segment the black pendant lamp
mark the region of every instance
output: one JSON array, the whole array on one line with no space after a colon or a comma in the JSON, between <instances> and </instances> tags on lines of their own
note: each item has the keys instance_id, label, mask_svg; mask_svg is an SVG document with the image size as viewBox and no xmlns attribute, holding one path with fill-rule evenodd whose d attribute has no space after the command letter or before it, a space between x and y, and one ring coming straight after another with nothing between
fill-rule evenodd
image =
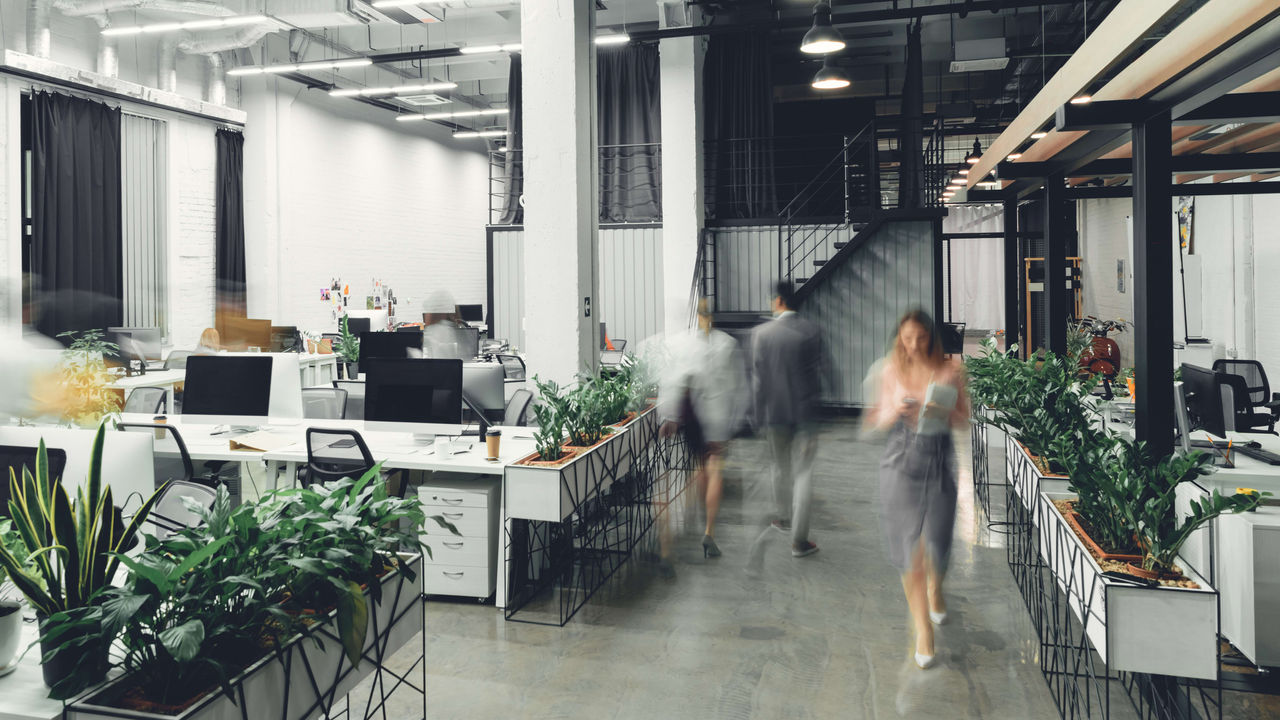
<instances>
[{"instance_id":1,"label":"black pendant lamp","mask_svg":"<svg viewBox=\"0 0 1280 720\"><path fill-rule=\"evenodd\" d=\"M842 69L832 63L832 55L828 54L824 59L823 66L815 75L810 86L818 90L830 90L846 88L850 85L850 80Z\"/></svg>"},{"instance_id":2,"label":"black pendant lamp","mask_svg":"<svg viewBox=\"0 0 1280 720\"><path fill-rule=\"evenodd\" d=\"M804 37L800 48L802 52L813 54L827 54L843 50L846 44L841 34L832 24L831 17L832 11L829 3L824 1L816 4L813 10L813 25Z\"/></svg>"},{"instance_id":3,"label":"black pendant lamp","mask_svg":"<svg viewBox=\"0 0 1280 720\"><path fill-rule=\"evenodd\" d=\"M981 155L981 145L979 139L975 138L972 152L967 155L965 159L966 163L970 165L975 165L980 161Z\"/></svg>"}]
</instances>

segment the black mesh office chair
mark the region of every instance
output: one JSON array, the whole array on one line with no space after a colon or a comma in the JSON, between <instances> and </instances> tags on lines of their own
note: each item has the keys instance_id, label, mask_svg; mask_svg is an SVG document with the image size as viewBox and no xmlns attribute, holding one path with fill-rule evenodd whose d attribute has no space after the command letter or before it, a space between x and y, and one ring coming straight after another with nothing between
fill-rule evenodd
<instances>
[{"instance_id":1,"label":"black mesh office chair","mask_svg":"<svg viewBox=\"0 0 1280 720\"><path fill-rule=\"evenodd\" d=\"M942 349L944 354L949 355L961 355L964 351L964 336L966 323L941 323L939 329L942 342Z\"/></svg>"},{"instance_id":2,"label":"black mesh office chair","mask_svg":"<svg viewBox=\"0 0 1280 720\"><path fill-rule=\"evenodd\" d=\"M333 380L333 388L343 390L346 394L344 419L364 420L365 382L356 380Z\"/></svg>"},{"instance_id":3,"label":"black mesh office chair","mask_svg":"<svg viewBox=\"0 0 1280 720\"><path fill-rule=\"evenodd\" d=\"M135 423L120 423L116 425L120 431L147 433L155 436L153 459L155 474L155 487L159 488L167 481L192 481L195 473L188 449L178 430L165 424ZM212 484L205 480L205 484Z\"/></svg>"},{"instance_id":4,"label":"black mesh office chair","mask_svg":"<svg viewBox=\"0 0 1280 720\"><path fill-rule=\"evenodd\" d=\"M170 482L164 489L163 493L156 501L147 519L156 529L157 538L163 540L173 533L184 528L193 527L201 523L200 516L188 507L188 500L193 501L205 509L212 507L218 492L209 486L187 481L176 480Z\"/></svg>"},{"instance_id":5,"label":"black mesh office chair","mask_svg":"<svg viewBox=\"0 0 1280 720\"><path fill-rule=\"evenodd\" d=\"M1214 372L1223 372L1240 378L1240 382L1232 382L1236 429L1242 432L1260 432L1259 428L1265 427L1267 432L1274 433L1277 421L1280 417L1280 394L1272 394L1265 370L1258 360L1221 359L1213 361Z\"/></svg>"},{"instance_id":6,"label":"black mesh office chair","mask_svg":"<svg viewBox=\"0 0 1280 720\"><path fill-rule=\"evenodd\" d=\"M527 426L534 393L526 389L521 389L514 392L506 405L502 425L507 426Z\"/></svg>"},{"instance_id":7,"label":"black mesh office chair","mask_svg":"<svg viewBox=\"0 0 1280 720\"><path fill-rule=\"evenodd\" d=\"M504 372L504 380L508 382L518 382L526 380L526 366L522 358L517 355L500 354L495 356L503 366Z\"/></svg>"},{"instance_id":8,"label":"black mesh office chair","mask_svg":"<svg viewBox=\"0 0 1280 720\"><path fill-rule=\"evenodd\" d=\"M335 387L331 388L315 387L301 390L302 396L304 418L311 419L345 419L348 397L347 390Z\"/></svg>"},{"instance_id":9,"label":"black mesh office chair","mask_svg":"<svg viewBox=\"0 0 1280 720\"><path fill-rule=\"evenodd\" d=\"M131 390L123 406L122 411L128 413L159 414L165 412L167 404L167 394L165 388L152 386L136 387Z\"/></svg>"},{"instance_id":10,"label":"black mesh office chair","mask_svg":"<svg viewBox=\"0 0 1280 720\"><path fill-rule=\"evenodd\" d=\"M169 353L164 362L164 370L181 369L186 369L187 360L191 355L196 354L192 351L180 350L174 350Z\"/></svg>"},{"instance_id":11,"label":"black mesh office chair","mask_svg":"<svg viewBox=\"0 0 1280 720\"><path fill-rule=\"evenodd\" d=\"M372 455L362 437L358 432L351 430L308 428L306 435L307 452L308 458L304 482L311 484L339 479L347 477L359 478L375 465Z\"/></svg>"}]
</instances>

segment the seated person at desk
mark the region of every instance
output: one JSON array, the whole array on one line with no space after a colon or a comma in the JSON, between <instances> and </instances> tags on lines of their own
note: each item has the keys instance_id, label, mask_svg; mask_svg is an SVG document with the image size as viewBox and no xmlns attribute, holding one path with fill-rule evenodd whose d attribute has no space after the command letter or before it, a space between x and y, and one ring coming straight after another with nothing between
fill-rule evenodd
<instances>
[{"instance_id":1,"label":"seated person at desk","mask_svg":"<svg viewBox=\"0 0 1280 720\"><path fill-rule=\"evenodd\" d=\"M206 328L202 333L195 349L194 353L200 355L215 354L223 351L219 334L215 328Z\"/></svg>"},{"instance_id":2,"label":"seated person at desk","mask_svg":"<svg viewBox=\"0 0 1280 720\"><path fill-rule=\"evenodd\" d=\"M471 359L462 350L462 345L459 331L460 325L453 300L446 291L436 291L429 296L423 305L423 357L433 359Z\"/></svg>"}]
</instances>

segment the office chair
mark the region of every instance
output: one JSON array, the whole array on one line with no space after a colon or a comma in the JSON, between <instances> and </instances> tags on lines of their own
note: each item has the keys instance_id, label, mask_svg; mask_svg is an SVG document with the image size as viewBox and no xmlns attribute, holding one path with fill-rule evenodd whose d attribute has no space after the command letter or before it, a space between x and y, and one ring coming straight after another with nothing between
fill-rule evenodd
<instances>
[{"instance_id":1,"label":"office chair","mask_svg":"<svg viewBox=\"0 0 1280 720\"><path fill-rule=\"evenodd\" d=\"M533 398L533 393L526 389L516 390L506 404L503 421L503 426L528 426L528 418Z\"/></svg>"},{"instance_id":2,"label":"office chair","mask_svg":"<svg viewBox=\"0 0 1280 720\"><path fill-rule=\"evenodd\" d=\"M615 351L620 352L624 351L627 344L627 339L610 339Z\"/></svg>"},{"instance_id":3,"label":"office chair","mask_svg":"<svg viewBox=\"0 0 1280 720\"><path fill-rule=\"evenodd\" d=\"M343 417L347 419L364 420L365 382L356 380L333 380L334 389L343 389L346 393L345 409Z\"/></svg>"},{"instance_id":4,"label":"office chair","mask_svg":"<svg viewBox=\"0 0 1280 720\"><path fill-rule=\"evenodd\" d=\"M212 506L217 496L216 490L205 485L189 481L173 480L166 486L163 493L156 501L147 519L156 529L156 537L161 540L182 529L197 526L201 521L200 516L188 507L188 500L193 501L206 510Z\"/></svg>"},{"instance_id":5,"label":"office chair","mask_svg":"<svg viewBox=\"0 0 1280 720\"><path fill-rule=\"evenodd\" d=\"M940 332L942 343L942 350L945 355L961 355L964 351L964 335L966 323L941 323L940 328Z\"/></svg>"},{"instance_id":6,"label":"office chair","mask_svg":"<svg viewBox=\"0 0 1280 720\"><path fill-rule=\"evenodd\" d=\"M23 467L35 473L38 446L22 446L0 445L0 506L0 516L8 516L8 503L10 496L10 469L21 482ZM66 452L62 449L46 447L50 479L56 479L63 475L67 460Z\"/></svg>"},{"instance_id":7,"label":"office chair","mask_svg":"<svg viewBox=\"0 0 1280 720\"><path fill-rule=\"evenodd\" d=\"M305 482L311 484L349 477L358 479L376 464L363 438L358 432L351 430L308 428L306 433L307 459Z\"/></svg>"},{"instance_id":8,"label":"office chair","mask_svg":"<svg viewBox=\"0 0 1280 720\"><path fill-rule=\"evenodd\" d=\"M137 423L117 423L117 429L121 431L146 433L157 435L153 455L153 461L155 473L155 486L158 490L167 481L189 482L193 480L194 474L193 464L185 442L176 428L163 424Z\"/></svg>"},{"instance_id":9,"label":"office chair","mask_svg":"<svg viewBox=\"0 0 1280 720\"><path fill-rule=\"evenodd\" d=\"M522 358L517 355L511 355L504 354L495 356L499 362L503 365L504 373L504 380L507 382L518 382L526 380L526 365Z\"/></svg>"},{"instance_id":10,"label":"office chair","mask_svg":"<svg viewBox=\"0 0 1280 720\"><path fill-rule=\"evenodd\" d=\"M1238 375L1217 371L1214 376L1216 380L1215 385L1220 395L1225 387L1231 391L1230 405L1223 394L1224 412L1227 416L1226 429L1240 432L1274 433L1275 416L1265 412L1256 412L1256 408L1250 404L1250 388L1245 379Z\"/></svg>"},{"instance_id":11,"label":"office chair","mask_svg":"<svg viewBox=\"0 0 1280 720\"><path fill-rule=\"evenodd\" d=\"M347 390L335 387L331 388L314 387L302 389L303 414L306 419L345 419L348 396Z\"/></svg>"},{"instance_id":12,"label":"office chair","mask_svg":"<svg viewBox=\"0 0 1280 720\"><path fill-rule=\"evenodd\" d=\"M166 391L163 387L146 386L135 388L131 390L122 408L122 412L129 413L158 414L165 413L167 402Z\"/></svg>"},{"instance_id":13,"label":"office chair","mask_svg":"<svg viewBox=\"0 0 1280 720\"><path fill-rule=\"evenodd\" d=\"M181 369L186 369L187 358L196 353L192 351L180 350L174 350L169 353L164 362L164 370Z\"/></svg>"},{"instance_id":14,"label":"office chair","mask_svg":"<svg viewBox=\"0 0 1280 720\"><path fill-rule=\"evenodd\" d=\"M1265 427L1267 432L1274 433L1277 421L1280 417L1280 394L1274 394L1270 391L1268 379L1262 364L1256 360L1219 359L1214 361L1212 369L1216 372L1223 372L1240 378L1241 382L1232 384L1234 399L1236 429L1243 432L1256 431L1251 429Z\"/></svg>"}]
</instances>

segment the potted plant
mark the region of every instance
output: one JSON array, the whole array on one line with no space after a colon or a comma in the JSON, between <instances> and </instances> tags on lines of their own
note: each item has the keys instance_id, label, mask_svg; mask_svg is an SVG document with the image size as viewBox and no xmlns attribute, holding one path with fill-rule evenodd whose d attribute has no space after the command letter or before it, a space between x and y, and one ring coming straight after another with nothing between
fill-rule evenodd
<instances>
[{"instance_id":1,"label":"potted plant","mask_svg":"<svg viewBox=\"0 0 1280 720\"><path fill-rule=\"evenodd\" d=\"M565 449L565 422L569 411L569 401L554 381L543 382L535 376L534 381L540 395L540 402L533 407L537 428L534 433L535 449L534 453L518 461L517 464L546 466L560 465L572 458L576 453L572 450Z\"/></svg>"},{"instance_id":2,"label":"potted plant","mask_svg":"<svg viewBox=\"0 0 1280 720\"><path fill-rule=\"evenodd\" d=\"M1054 444L1052 452L1063 460L1069 478L1068 489L1075 494L1075 499L1057 501L1066 521L1085 543L1097 559L1121 562L1139 562L1141 558L1133 527L1117 503L1117 478L1121 473L1138 472L1147 460L1139 447L1125 439L1098 431L1091 431L1061 437Z\"/></svg>"},{"instance_id":3,"label":"potted plant","mask_svg":"<svg viewBox=\"0 0 1280 720\"><path fill-rule=\"evenodd\" d=\"M63 420L84 427L93 427L105 419L118 413L123 405L120 392L109 387L114 378L108 370L104 358L119 353L118 345L104 340L102 331L91 330L78 333L71 331L60 333L58 337L71 339L69 347L63 351L59 368L61 384L65 391L62 407Z\"/></svg>"},{"instance_id":4,"label":"potted plant","mask_svg":"<svg viewBox=\"0 0 1280 720\"><path fill-rule=\"evenodd\" d=\"M344 316L340 323L340 336L337 344L333 349L336 354L340 356L346 375L347 379L356 379L358 374L358 363L360 347L360 341L358 337L348 331L348 316Z\"/></svg>"},{"instance_id":5,"label":"potted plant","mask_svg":"<svg viewBox=\"0 0 1280 720\"><path fill-rule=\"evenodd\" d=\"M126 526L115 504L111 489L100 481L105 424L99 426L92 446L86 484L78 491L74 503L59 478L50 477L47 452L42 440L38 447L35 473L24 467L21 480L11 475L9 515L22 541L17 549L28 553L25 565L8 547L0 547L0 565L36 611L40 621L44 680L53 690L53 697L66 698L71 684L64 682L74 675L99 679L105 674L108 645L94 627L72 619L70 612L99 604L103 592L111 586L123 552L135 543L140 525L145 521L163 488L145 501Z\"/></svg>"},{"instance_id":6,"label":"potted plant","mask_svg":"<svg viewBox=\"0 0 1280 720\"><path fill-rule=\"evenodd\" d=\"M609 401L604 384L596 380L584 380L568 395L567 412L565 416L565 428L569 436L566 447L573 449L587 449L600 444L614 429L608 425L615 420L613 404Z\"/></svg>"},{"instance_id":7,"label":"potted plant","mask_svg":"<svg viewBox=\"0 0 1280 720\"><path fill-rule=\"evenodd\" d=\"M20 644L22 625L22 600L16 591L16 587L9 581L7 571L0 567L0 677L15 670ZM0 545L13 555L20 565L26 567L27 555L20 536L7 518L0 517Z\"/></svg>"}]
</instances>

